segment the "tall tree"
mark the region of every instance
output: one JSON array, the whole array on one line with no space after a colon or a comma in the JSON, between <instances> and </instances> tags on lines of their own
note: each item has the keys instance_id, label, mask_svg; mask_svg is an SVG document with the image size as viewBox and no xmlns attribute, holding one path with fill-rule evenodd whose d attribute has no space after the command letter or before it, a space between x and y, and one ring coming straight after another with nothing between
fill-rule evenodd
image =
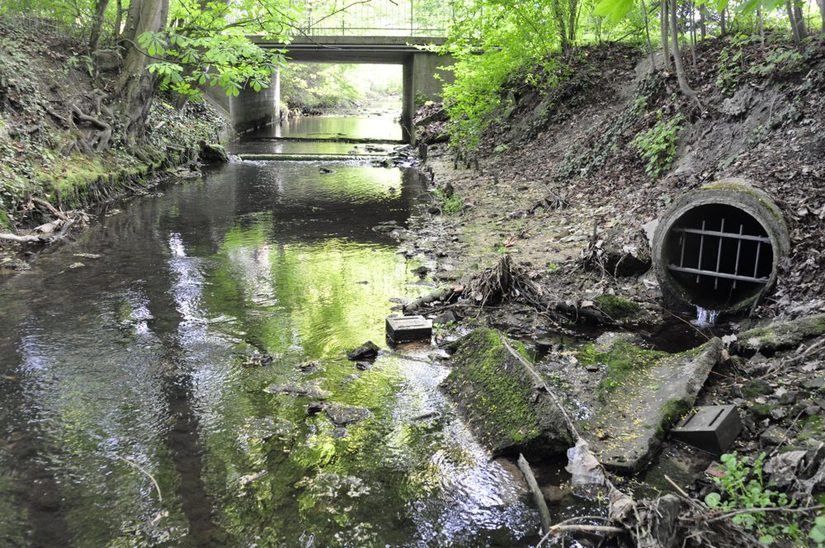
<instances>
[{"instance_id":1,"label":"tall tree","mask_svg":"<svg viewBox=\"0 0 825 548\"><path fill-rule=\"evenodd\" d=\"M124 128L124 135L128 144L132 144L143 135L155 88L156 77L146 70L151 62L150 55L139 48L136 39L149 33L160 33L166 26L169 9L169 0L132 0L127 17L124 38L126 53L114 100L116 114Z\"/></svg>"}]
</instances>

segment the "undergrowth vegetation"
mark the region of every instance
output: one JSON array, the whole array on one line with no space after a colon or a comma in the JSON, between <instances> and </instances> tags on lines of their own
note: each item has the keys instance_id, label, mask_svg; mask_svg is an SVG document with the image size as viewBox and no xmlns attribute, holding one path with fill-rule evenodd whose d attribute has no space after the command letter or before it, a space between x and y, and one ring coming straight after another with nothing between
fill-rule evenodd
<instances>
[{"instance_id":1,"label":"undergrowth vegetation","mask_svg":"<svg viewBox=\"0 0 825 548\"><path fill-rule=\"evenodd\" d=\"M658 121L655 126L638 134L631 143L632 147L637 150L640 155L646 162L645 171L651 178L656 179L668 170L677 154L677 147L678 133L684 121L684 117L679 114L667 120L663 119L663 115L660 110L657 114Z\"/></svg>"}]
</instances>

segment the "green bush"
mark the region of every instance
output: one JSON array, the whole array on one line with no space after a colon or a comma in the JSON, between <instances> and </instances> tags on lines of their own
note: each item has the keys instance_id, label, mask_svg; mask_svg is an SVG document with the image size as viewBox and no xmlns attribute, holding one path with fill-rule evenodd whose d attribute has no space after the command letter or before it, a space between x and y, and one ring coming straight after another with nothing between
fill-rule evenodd
<instances>
[{"instance_id":1,"label":"green bush","mask_svg":"<svg viewBox=\"0 0 825 548\"><path fill-rule=\"evenodd\" d=\"M658 114L659 120L655 126L638 134L631 143L631 147L635 149L646 162L645 172L652 178L657 179L669 169L677 153L678 133L684 121L684 117L680 114L666 121L662 119L662 113L660 110Z\"/></svg>"}]
</instances>

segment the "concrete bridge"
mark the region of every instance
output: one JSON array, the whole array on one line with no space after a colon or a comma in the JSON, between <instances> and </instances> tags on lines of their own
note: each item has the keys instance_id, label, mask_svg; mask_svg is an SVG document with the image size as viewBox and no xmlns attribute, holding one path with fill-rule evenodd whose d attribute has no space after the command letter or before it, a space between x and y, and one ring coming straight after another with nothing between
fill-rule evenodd
<instances>
[{"instance_id":1,"label":"concrete bridge","mask_svg":"<svg viewBox=\"0 0 825 548\"><path fill-rule=\"evenodd\" d=\"M417 107L417 101L441 99L442 81L436 78L437 74L446 81L450 81L452 73L443 69L452 63L450 56L441 56L433 52L421 50L416 46L442 45L445 38L393 36L307 36L295 38L291 44L282 44L261 39L253 39L261 48L285 50L288 61L303 63L341 63L394 64L403 66L403 103L401 119L405 140L410 140L412 133L412 117ZM279 120L280 92L280 72L276 72L270 87L260 92L245 89L236 97L215 97L223 93L212 94L231 115L236 131L243 132L274 123Z\"/></svg>"}]
</instances>

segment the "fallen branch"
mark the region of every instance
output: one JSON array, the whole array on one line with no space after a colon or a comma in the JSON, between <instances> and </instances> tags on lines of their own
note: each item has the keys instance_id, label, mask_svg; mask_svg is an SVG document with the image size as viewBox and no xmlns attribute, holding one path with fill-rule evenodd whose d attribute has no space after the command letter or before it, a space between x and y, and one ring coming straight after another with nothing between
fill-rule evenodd
<instances>
[{"instance_id":1,"label":"fallen branch","mask_svg":"<svg viewBox=\"0 0 825 548\"><path fill-rule=\"evenodd\" d=\"M521 453L519 455L517 463L519 468L524 476L539 511L543 532L550 532L552 525L552 519L548 508L546 502L528 462Z\"/></svg>"},{"instance_id":2,"label":"fallen branch","mask_svg":"<svg viewBox=\"0 0 825 548\"><path fill-rule=\"evenodd\" d=\"M163 502L162 492L158 483L154 476L138 464L122 456L116 455L116 457L139 471L149 478L153 483L158 495L158 499L159 503Z\"/></svg>"}]
</instances>

